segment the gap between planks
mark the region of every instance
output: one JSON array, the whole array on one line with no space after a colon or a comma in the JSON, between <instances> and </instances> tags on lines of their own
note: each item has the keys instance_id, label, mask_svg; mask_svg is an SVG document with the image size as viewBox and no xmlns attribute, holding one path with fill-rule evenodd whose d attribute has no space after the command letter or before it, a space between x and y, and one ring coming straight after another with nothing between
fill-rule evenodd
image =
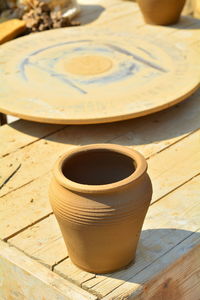
<instances>
[{"instance_id":1,"label":"gap between planks","mask_svg":"<svg viewBox=\"0 0 200 300\"><path fill-rule=\"evenodd\" d=\"M21 149L1 160L1 175L4 176L9 165L13 163L17 162L22 164L21 168L18 173L8 184L4 186L0 192L1 197L17 189L38 177L37 174L46 173L45 170L50 170L52 165L59 155L63 153L71 147L77 145L82 145L92 143L101 143L110 142L133 147L140 152L147 158L157 153L178 141L194 132L200 125L200 121L199 117L200 107L198 103L200 97L199 93L195 93L192 97L183 103L162 112L141 118L122 122L108 124L88 126L71 126L61 130L57 133L50 135L47 140L39 140L31 145ZM34 166L35 172L31 172ZM43 161L42 165L39 164Z\"/></svg>"},{"instance_id":2,"label":"gap between planks","mask_svg":"<svg viewBox=\"0 0 200 300\"><path fill-rule=\"evenodd\" d=\"M171 249L173 249L178 244L183 241L199 228L199 214L198 216L199 206L198 196L199 190L199 184L200 176L193 179L189 182L150 207L149 211L146 217L138 249L138 257L135 264L124 270L119 271L112 274L102 275L97 275L96 278L92 278L92 277L83 283L81 282L82 287L93 292L97 295L105 296L113 290L124 283L124 281L129 281L134 276L144 270ZM61 264L58 269L65 273L64 265ZM182 198L187 195L184 201L182 204ZM151 229L148 235L147 232L149 228ZM70 278L70 273L68 275Z\"/></svg>"},{"instance_id":3,"label":"gap between planks","mask_svg":"<svg viewBox=\"0 0 200 300\"><path fill-rule=\"evenodd\" d=\"M20 120L4 126L0 128L1 136L1 138L0 159L5 157L16 151L34 143L41 139L43 139L67 127L62 125L44 124L32 122L30 121ZM25 131L23 130L26 129Z\"/></svg>"},{"instance_id":4,"label":"gap between planks","mask_svg":"<svg viewBox=\"0 0 200 300\"><path fill-rule=\"evenodd\" d=\"M48 241L49 243L50 236L48 232L52 233L54 230L55 232L54 227L58 228L58 225L54 219L53 213L52 213L30 225L18 232L6 238L5 241L7 241L11 244L13 243L14 246L28 255L33 258L34 256L34 247L31 248L31 252L31 254L27 254L30 253L30 250L27 248L25 246L31 235L33 235L32 238L36 241L40 240L42 236L34 235L33 234L33 230L35 226L33 226L38 224L42 228L38 227L37 231L39 232L41 231L43 236L48 236ZM38 259L45 265L49 268L53 270L57 265L66 259L65 255L66 251L63 241L59 241L59 245L55 247L60 250L61 248L62 250L59 257L57 262L52 261L51 264L48 260L50 256L55 256L53 255L55 254L50 251L50 255L45 255L45 260L41 255ZM57 238L62 240L62 237L60 232L59 229L58 229L56 234ZM187 183L191 181L196 177L198 177L198 175L195 176L186 182ZM170 193L174 193L173 192L172 190L168 195L163 196L160 200L164 198L170 194ZM44 228L48 228L46 233L43 232ZM156 201L152 203L151 202L151 206L158 202ZM48 222L45 226L45 223L50 221L50 225ZM178 189L186 183L184 183L184 184L177 188ZM39 250L39 245L37 250ZM52 246L51 245L50 249L51 250ZM21 239L18 238L21 236ZM27 229L31 229L30 231ZM48 219L50 220L45 220ZM40 222L43 221L45 222Z\"/></svg>"},{"instance_id":5,"label":"gap between planks","mask_svg":"<svg viewBox=\"0 0 200 300\"><path fill-rule=\"evenodd\" d=\"M70 263L69 258L67 263L68 265L66 269L66 260L55 268L54 268L57 273L62 274L63 277L69 280L71 275L75 277L71 279L72 283L79 279L82 282L76 284L83 286L84 289L88 289L95 294L101 294L98 289L96 290L95 286L97 283L108 290L112 285L114 290L119 282L113 279L117 276L122 282L132 277L133 270L137 270L135 276L144 269L152 264L152 258L154 257L153 261L155 261L165 253L167 253L171 246L171 249L178 244L177 239L181 242L186 238L191 235L191 232L186 233L184 229L197 230L198 221L197 223L198 215L194 216L194 212L198 214L196 206L198 203L196 199L196 192L199 176L198 178L192 179L189 183L173 192L151 207L149 213L147 216L147 224L143 228L144 231L154 227L159 225L164 228L169 228L167 238L165 232L155 235L155 232L151 233L152 237L147 236L144 240L144 233L141 239L141 243L139 250L140 255L136 264L132 266L127 270L122 270L118 272L114 273L114 277L106 280L107 276L96 276L93 274L81 271ZM187 210L189 211L184 210L184 206L181 208L179 204L181 203L182 195L184 195L187 190L192 192L193 198L188 194L188 199L184 204L186 208L189 200L193 206L193 211ZM26 236L22 235L20 240L17 236L9 242L16 246L16 241L19 245L26 240ZM90 288L86 284L92 279L98 282ZM159 243L164 247L159 257L159 251L155 249ZM180 231L173 231L170 227L178 227ZM159 217L161 220L161 224L158 219L158 212L164 215ZM150 263L144 267L147 257ZM68 275L62 273L64 269L65 272L68 267ZM184 225L184 221L188 219L188 223ZM175 219L170 217L175 214ZM142 268L138 269L141 264L143 264ZM153 238L153 242L147 241ZM156 252L151 259L153 253L152 251ZM168 211L165 209L169 206ZM42 254L45 258L45 253ZM33 243L36 239L36 238L35 236ZM106 296L104 294L100 296ZM177 197L178 199L174 202ZM50 250L51 245L49 245ZM194 193L192 190L193 187ZM56 248L55 251L57 253Z\"/></svg>"},{"instance_id":6,"label":"gap between planks","mask_svg":"<svg viewBox=\"0 0 200 300\"><path fill-rule=\"evenodd\" d=\"M143 300L166 299L176 300L183 299L188 299L199 300L199 293L200 283L199 279L200 260L198 259L200 254L200 232L198 230L185 239L174 248L169 251L165 256L161 257L156 261L157 263L151 265L143 271L132 278L130 281L123 284L104 297L103 300L117 300L126 299Z\"/></svg>"},{"instance_id":7,"label":"gap between planks","mask_svg":"<svg viewBox=\"0 0 200 300\"><path fill-rule=\"evenodd\" d=\"M93 295L71 283L65 280L49 270L37 262L31 259L25 255L21 252L5 243L0 241L0 276L1 280L0 299L29 299L34 300L43 299L50 300L54 299L67 300L97 300L97 298Z\"/></svg>"},{"instance_id":8,"label":"gap between planks","mask_svg":"<svg viewBox=\"0 0 200 300\"><path fill-rule=\"evenodd\" d=\"M164 148L161 149L154 153L150 154L144 158L147 160L165 150L174 145L185 138L193 133L197 132L200 129L197 129L190 133L189 133L178 140L177 139L174 143L170 144ZM21 164L16 164L18 165L16 169L16 170L10 172L8 173L10 174L5 176L5 180L1 180L0 183L0 189L11 179L21 166ZM5 194L3 194L0 198L5 196L12 192L25 186L36 180L41 177L41 176L37 176L39 177L36 177L30 181L19 187L10 191ZM124 136L120 134L114 138L107 141L105 142L107 143L111 143ZM18 149L23 149L23 148L32 144L36 142L41 139L38 139L38 140L28 144L27 145L20 148ZM49 171L41 175L43 176L47 175L49 172ZM55 132L58 133L56 132L61 131L59 130ZM44 137L48 137L48 134L47 136ZM184 181L183 185L185 183ZM156 200L159 201L159 199ZM50 133L49 135L51 135Z\"/></svg>"},{"instance_id":9,"label":"gap between planks","mask_svg":"<svg viewBox=\"0 0 200 300\"><path fill-rule=\"evenodd\" d=\"M154 192L153 195L152 202L156 201L170 192L199 173L200 166L198 166L200 162L198 155L199 140L200 130L192 134L148 160L149 168L149 174L152 180ZM9 237L14 234L13 230L16 232L31 224L41 218L52 212L48 199L48 187L50 179L49 173L47 175L36 180L31 184L8 195L1 198L0 207L0 215L2 220L1 225L1 235L4 239ZM31 213L26 215L23 220L19 219L20 215L27 209L31 209ZM23 196L28 194L35 199L31 208L31 199ZM9 227L6 226L9 222L8 217L5 215L8 214L12 219ZM188 169L188 172L182 172L182 169ZM176 178L170 175L176 173ZM19 198L20 200L18 205Z\"/></svg>"},{"instance_id":10,"label":"gap between planks","mask_svg":"<svg viewBox=\"0 0 200 300\"><path fill-rule=\"evenodd\" d=\"M161 197L160 199L162 199ZM118 136L118 138L119 138L119 137ZM172 145L172 144L171 143L171 145ZM169 147L170 147L170 146L169 145ZM167 148L167 147L166 146L166 148ZM161 151L162 151L162 150L161 149ZM190 181L190 180L189 179L189 181Z\"/></svg>"}]
</instances>

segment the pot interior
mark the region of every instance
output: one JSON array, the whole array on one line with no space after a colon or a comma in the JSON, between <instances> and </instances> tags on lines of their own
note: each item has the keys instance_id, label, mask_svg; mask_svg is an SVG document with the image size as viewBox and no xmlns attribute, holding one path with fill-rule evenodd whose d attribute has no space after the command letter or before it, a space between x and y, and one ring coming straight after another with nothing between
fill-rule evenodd
<instances>
[{"instance_id":1,"label":"pot interior","mask_svg":"<svg viewBox=\"0 0 200 300\"><path fill-rule=\"evenodd\" d=\"M80 184L95 185L101 185L110 184L124 179L131 175L136 169L134 160L131 158L121 153L116 152L112 150L101 149L99 150L90 150L79 152L68 157L64 162L62 167L62 171L65 177L72 181Z\"/></svg>"}]
</instances>

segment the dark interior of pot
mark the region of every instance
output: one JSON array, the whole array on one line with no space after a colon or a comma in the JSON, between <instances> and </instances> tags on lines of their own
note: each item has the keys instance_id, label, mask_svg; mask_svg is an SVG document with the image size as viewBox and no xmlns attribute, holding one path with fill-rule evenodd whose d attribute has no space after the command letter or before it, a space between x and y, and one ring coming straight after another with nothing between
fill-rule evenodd
<instances>
[{"instance_id":1,"label":"dark interior of pot","mask_svg":"<svg viewBox=\"0 0 200 300\"><path fill-rule=\"evenodd\" d=\"M76 153L66 159L62 167L62 171L65 177L72 181L80 184L95 185L99 185L110 184L124 179L131 175L135 171L135 167L133 159L123 154L113 151L105 149L99 150L89 150Z\"/></svg>"}]
</instances>

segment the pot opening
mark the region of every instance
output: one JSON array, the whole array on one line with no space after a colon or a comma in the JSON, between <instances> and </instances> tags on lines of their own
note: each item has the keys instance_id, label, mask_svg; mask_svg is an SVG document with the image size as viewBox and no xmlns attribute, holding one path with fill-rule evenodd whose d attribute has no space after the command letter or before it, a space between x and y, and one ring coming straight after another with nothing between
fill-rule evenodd
<instances>
[{"instance_id":1,"label":"pot opening","mask_svg":"<svg viewBox=\"0 0 200 300\"><path fill-rule=\"evenodd\" d=\"M112 150L104 149L98 150L90 150L79 152L68 157L64 162L62 166L62 172L64 176L68 179L72 181L80 184L95 185L101 185L110 184L115 182L120 181L130 176L135 171L136 167L136 163L132 158L125 155L121 153L116 152Z\"/></svg>"}]
</instances>

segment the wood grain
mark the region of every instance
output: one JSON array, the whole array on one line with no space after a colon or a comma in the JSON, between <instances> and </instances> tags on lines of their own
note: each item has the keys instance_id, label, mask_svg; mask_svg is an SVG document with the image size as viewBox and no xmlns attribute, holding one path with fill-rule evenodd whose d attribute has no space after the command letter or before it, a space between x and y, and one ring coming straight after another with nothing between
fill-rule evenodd
<instances>
[{"instance_id":1,"label":"wood grain","mask_svg":"<svg viewBox=\"0 0 200 300\"><path fill-rule=\"evenodd\" d=\"M195 178L160 200L150 207L145 221L137 253L136 263L129 268L109 275L95 275L81 270L72 264L69 259L65 260L54 267L54 271L63 277L92 292L98 295L103 296L107 294L131 278L149 265L154 264L159 257L165 257L163 255L198 229L200 220L199 213L199 197L200 175ZM27 254L44 263L52 266L55 262L55 257L52 258L50 254L53 252L58 254L59 259L64 258L66 254L64 245L59 244L58 239L62 240L62 235L56 231L57 226L52 223L52 234L48 229L49 220L45 220L37 224L38 228L31 227L23 232L8 240L11 244L18 247ZM52 235L56 237L58 243L52 243ZM40 245L36 242L37 240L42 241ZM63 257L59 255L63 252ZM48 250L53 247L51 251ZM35 250L37 245L37 250Z\"/></svg>"},{"instance_id":2,"label":"wood grain","mask_svg":"<svg viewBox=\"0 0 200 300\"><path fill-rule=\"evenodd\" d=\"M96 300L97 298L89 293L69 282L66 282L65 280L49 270L45 267L29 258L19 251L13 248L2 242L0 242L0 276L1 280L0 287L0 298L3 300L12 299L19 300L23 299L42 300L46 299L47 300L57 299L62 300L81 300L79 299L88 300Z\"/></svg>"},{"instance_id":3,"label":"wood grain","mask_svg":"<svg viewBox=\"0 0 200 300\"><path fill-rule=\"evenodd\" d=\"M16 191L10 193L6 196L1 198L0 205L0 218L1 222L0 231L0 239L5 239L12 236L17 232L31 225L47 216L52 213L52 210L49 203L48 198L48 188L50 181L50 175L41 178L21 188Z\"/></svg>"},{"instance_id":4,"label":"wood grain","mask_svg":"<svg viewBox=\"0 0 200 300\"><path fill-rule=\"evenodd\" d=\"M199 170L199 150L200 140L199 138L200 130L190 135L189 137L182 139L173 146L167 148L166 150L159 153L148 160L149 168L149 173L153 183L153 201L156 201L163 196L184 183L194 176L198 174ZM46 173L45 175L41 176L36 180L25 185L21 188L8 194L1 198L0 207L0 215L2 220L1 225L1 235L3 239L15 233L23 228L52 212L48 200L48 188L51 176L50 173ZM29 211L21 221L21 216L24 216L25 211ZM12 178L17 187L18 181L13 178ZM55 157L59 153L55 151L54 155ZM7 220L10 215L11 221ZM29 172L28 168L24 169ZM187 170L187 172L183 172L183 170ZM175 176L171 176L171 174L175 174ZM33 203L30 202L34 199ZM43 165L45 162L43 159ZM40 175L42 173L40 169ZM36 171L36 164L35 166L34 165ZM18 172L19 173L21 168L20 168Z\"/></svg>"},{"instance_id":5,"label":"wood grain","mask_svg":"<svg viewBox=\"0 0 200 300\"><path fill-rule=\"evenodd\" d=\"M151 33L159 31L159 35L151 34L149 27L144 27L144 22L140 20L141 30L134 29L137 18L133 18L137 11L131 2L118 2L109 11L109 16L114 21L108 29L98 24L99 28L85 27L59 29L27 36L3 45L0 51L1 63L5 65L1 75L3 86L0 97L0 107L2 112L12 114L21 118L41 122L63 124L85 124L102 123L128 119L146 115L169 107L189 97L199 86L200 80L199 53L195 47L178 35L174 38L172 33L178 28L166 28L161 26ZM116 14L117 20L126 16L128 12L133 14L129 28L132 31L118 32L114 22ZM176 26L180 29L188 26L187 19ZM17 53L12 60L8 59L13 53ZM196 41L195 37L191 36L191 41ZM11 95L15 95L11 102ZM23 49L22 44L27 45Z\"/></svg>"},{"instance_id":6,"label":"wood grain","mask_svg":"<svg viewBox=\"0 0 200 300\"><path fill-rule=\"evenodd\" d=\"M29 144L33 143L38 140L47 136L63 128L63 126L57 125L53 125L37 123L21 120L20 122L16 121L11 124L2 126L0 135L1 133L0 153L0 157L4 157L13 152L17 151L17 150L26 146Z\"/></svg>"},{"instance_id":7,"label":"wood grain","mask_svg":"<svg viewBox=\"0 0 200 300\"><path fill-rule=\"evenodd\" d=\"M61 235L59 227L55 219L54 215L50 215L50 216L30 227L26 230L10 239L8 240L9 244L13 245L38 261L44 264L51 269L55 265L68 256L67 250Z\"/></svg>"},{"instance_id":8,"label":"wood grain","mask_svg":"<svg viewBox=\"0 0 200 300\"><path fill-rule=\"evenodd\" d=\"M56 159L65 152L72 146L94 143L114 143L132 147L141 152L147 158L168 147L200 127L200 107L199 103L200 95L198 91L185 102L160 113L155 114L140 118L122 122L98 125L82 126L70 126L49 135L45 138L38 140L32 134L33 130L41 136L48 125L41 126L41 132L39 129L39 125L36 123L27 128L27 134L30 133L30 140L22 131L21 138L18 138L20 131L16 137L17 142L9 142L10 146L11 154L1 159L1 168L0 175L4 178L8 170L10 164L21 163L21 168L15 175L0 191L0 195L2 196L28 183L51 170ZM3 126L1 134L3 143L1 148L4 152L4 146L10 135L12 140L14 132L10 133L10 127L6 127L5 131ZM18 147L21 142L24 146L16 152L14 146ZM32 141L25 147L25 140ZM22 121L22 124L26 125L27 121ZM16 121L15 126L21 127Z\"/></svg>"},{"instance_id":9,"label":"wood grain","mask_svg":"<svg viewBox=\"0 0 200 300\"><path fill-rule=\"evenodd\" d=\"M186 300L190 299L197 300L199 299L199 295L200 283L199 278L200 262L199 258L200 252L200 230L191 235L156 261L140 273L122 285L107 296L102 298L104 300L119 300L124 299L133 300L150 300L159 299Z\"/></svg>"},{"instance_id":10,"label":"wood grain","mask_svg":"<svg viewBox=\"0 0 200 300\"><path fill-rule=\"evenodd\" d=\"M155 264L156 266L156 260L160 257L166 257L163 255L193 233L194 232L199 229L199 223L200 219L199 214L199 196L200 176L198 176L153 205L150 208L145 221L136 259L136 263L129 268L109 275L98 275L94 278L82 284L83 287L101 296L106 296L111 291L115 289L126 281L130 282L130 279L143 270L146 270L147 266ZM154 272L150 275L153 276Z\"/></svg>"},{"instance_id":11,"label":"wood grain","mask_svg":"<svg viewBox=\"0 0 200 300\"><path fill-rule=\"evenodd\" d=\"M97 299L102 297L106 300L117 299L152 300L156 299L187 300L199 300L199 207L199 146L200 108L199 103L200 93L197 92L182 103L161 112L137 119L116 123L86 126L72 126L66 127L23 121L18 121L11 125L5 125L0 128L1 177L5 178L10 169L9 165L22 164L19 169L1 189L0 214L1 223L0 236L8 242L0 245L0 278L0 298L6 300L10 298L17 299L49 300L53 298L63 300ZM48 187L51 175L50 171L56 158L72 146L101 142L116 143L137 149L148 158L149 172L153 180L154 190L153 200L143 227L135 264L126 269L110 274L99 276L82 271L75 267L67 257L67 252L48 201ZM200 47L199 35L200 21L184 15L176 26L165 27L145 25L136 3L118 0L94 0L92 4L87 0L80 0L82 7L82 18L90 29L96 26L115 29L118 33L126 32L132 34L137 30L141 37L152 36L158 43L160 38L179 41L177 46L183 51L188 47L195 48L199 53Z\"/></svg>"}]
</instances>

